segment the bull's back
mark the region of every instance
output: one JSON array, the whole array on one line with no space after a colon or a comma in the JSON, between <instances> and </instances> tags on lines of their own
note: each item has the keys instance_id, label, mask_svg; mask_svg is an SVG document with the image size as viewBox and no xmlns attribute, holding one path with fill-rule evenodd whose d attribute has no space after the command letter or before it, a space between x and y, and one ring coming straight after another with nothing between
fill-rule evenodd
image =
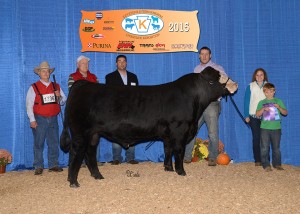
<instances>
[{"instance_id":1,"label":"bull's back","mask_svg":"<svg viewBox=\"0 0 300 214\"><path fill-rule=\"evenodd\" d=\"M181 78L174 82L166 84L154 86L114 86L95 83L82 83L78 87L74 87L70 93L67 104L69 115L72 119L71 123L74 129L88 133L96 133L114 142L127 143L155 140L160 140L169 133L171 129L177 129L188 124L196 124L199 116L199 107L195 104L199 99L203 99L202 102L208 105L208 101L204 95L210 93L207 88L201 85L200 81L194 73Z\"/></svg>"}]
</instances>

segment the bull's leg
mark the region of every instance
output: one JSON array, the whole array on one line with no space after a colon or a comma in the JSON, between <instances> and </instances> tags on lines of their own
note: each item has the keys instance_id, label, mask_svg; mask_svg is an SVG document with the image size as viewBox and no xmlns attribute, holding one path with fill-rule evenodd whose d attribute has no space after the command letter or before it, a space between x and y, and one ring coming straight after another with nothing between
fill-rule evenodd
<instances>
[{"instance_id":1,"label":"bull's leg","mask_svg":"<svg viewBox=\"0 0 300 214\"><path fill-rule=\"evenodd\" d=\"M72 140L72 143L70 151L69 160L68 180L70 181L70 187L75 187L75 188L80 186L77 180L79 171L82 163L85 151L85 148L83 138L79 136L75 136Z\"/></svg>"},{"instance_id":2,"label":"bull's leg","mask_svg":"<svg viewBox=\"0 0 300 214\"><path fill-rule=\"evenodd\" d=\"M186 140L180 140L175 142L173 150L175 159L175 170L179 176L180 175L185 176L186 174L186 173L183 167L183 162L185 150Z\"/></svg>"},{"instance_id":3,"label":"bull's leg","mask_svg":"<svg viewBox=\"0 0 300 214\"><path fill-rule=\"evenodd\" d=\"M101 174L97 165L97 161L96 158L92 157L90 157L90 153L87 153L85 159L85 161L91 174L91 176L95 178L96 179L104 179L104 178Z\"/></svg>"},{"instance_id":4,"label":"bull's leg","mask_svg":"<svg viewBox=\"0 0 300 214\"><path fill-rule=\"evenodd\" d=\"M80 186L80 185L77 180L78 176L78 175L83 158L83 155L74 155L74 157L72 161L70 162L68 175L68 179L70 183L70 187L75 187L75 188ZM70 155L71 157L71 154Z\"/></svg>"},{"instance_id":5,"label":"bull's leg","mask_svg":"<svg viewBox=\"0 0 300 214\"><path fill-rule=\"evenodd\" d=\"M96 179L104 179L104 178L99 171L99 169L97 165L97 161L96 157L97 151L97 147L99 142L99 138L98 134L94 134L92 137L92 141L91 139L89 146L88 144L87 150L85 156L85 160L92 177L93 176Z\"/></svg>"},{"instance_id":6,"label":"bull's leg","mask_svg":"<svg viewBox=\"0 0 300 214\"><path fill-rule=\"evenodd\" d=\"M165 155L164 164L164 170L167 171L174 171L172 163L172 148L171 144L172 145L170 140L164 140L164 151Z\"/></svg>"},{"instance_id":7,"label":"bull's leg","mask_svg":"<svg viewBox=\"0 0 300 214\"><path fill-rule=\"evenodd\" d=\"M71 173L70 167L71 163L73 160L74 159L73 152L70 151L69 154L68 171L68 176L67 181L70 181L70 171Z\"/></svg>"}]
</instances>

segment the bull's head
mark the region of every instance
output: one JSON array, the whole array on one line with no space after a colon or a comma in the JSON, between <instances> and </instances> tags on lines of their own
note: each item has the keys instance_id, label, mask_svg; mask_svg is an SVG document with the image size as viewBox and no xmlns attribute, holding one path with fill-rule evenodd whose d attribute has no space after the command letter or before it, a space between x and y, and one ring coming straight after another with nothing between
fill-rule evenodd
<instances>
[{"instance_id":1,"label":"bull's head","mask_svg":"<svg viewBox=\"0 0 300 214\"><path fill-rule=\"evenodd\" d=\"M200 74L201 76L212 85L216 85L220 84L223 86L224 90L223 96L224 95L233 94L238 88L238 84L233 81L226 75L221 73L215 69L209 66L208 65Z\"/></svg>"},{"instance_id":2,"label":"bull's head","mask_svg":"<svg viewBox=\"0 0 300 214\"><path fill-rule=\"evenodd\" d=\"M231 94L235 93L238 88L238 84L230 79L228 76L221 74L219 81L222 85L223 85L224 89L229 90L227 91Z\"/></svg>"}]
</instances>

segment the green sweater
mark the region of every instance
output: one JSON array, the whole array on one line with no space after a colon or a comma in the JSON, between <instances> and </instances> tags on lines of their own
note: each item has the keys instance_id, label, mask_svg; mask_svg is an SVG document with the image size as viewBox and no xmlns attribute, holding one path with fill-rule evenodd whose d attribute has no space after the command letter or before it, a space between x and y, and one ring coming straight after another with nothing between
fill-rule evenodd
<instances>
[{"instance_id":1,"label":"green sweater","mask_svg":"<svg viewBox=\"0 0 300 214\"><path fill-rule=\"evenodd\" d=\"M262 109L264 105L265 105L269 106L270 110L269 112L265 111L263 112L261 126L259 127L263 129L274 130L281 129L281 114L279 110L274 106L271 104L278 104L281 108L286 109L285 105L283 103L280 99L276 98L274 98L269 100L267 99L262 100L258 103L257 110L257 111Z\"/></svg>"}]
</instances>

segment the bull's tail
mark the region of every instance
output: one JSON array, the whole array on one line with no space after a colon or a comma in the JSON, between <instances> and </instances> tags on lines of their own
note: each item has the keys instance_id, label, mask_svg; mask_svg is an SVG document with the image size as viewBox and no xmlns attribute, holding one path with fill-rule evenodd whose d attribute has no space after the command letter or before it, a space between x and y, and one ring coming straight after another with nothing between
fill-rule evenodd
<instances>
[{"instance_id":1,"label":"bull's tail","mask_svg":"<svg viewBox=\"0 0 300 214\"><path fill-rule=\"evenodd\" d=\"M70 151L71 143L71 138L69 132L69 130L68 117L67 117L69 109L70 108L68 102L69 104L69 101L70 97L74 96L73 93L76 94L76 92L77 88L78 88L84 85L91 84L91 82L84 80L79 80L74 83L70 89L67 102L66 105L65 112L65 116L63 124L63 130L60 137L60 147L62 151L66 153ZM75 89L75 92L72 91L74 91Z\"/></svg>"},{"instance_id":2,"label":"bull's tail","mask_svg":"<svg viewBox=\"0 0 300 214\"><path fill-rule=\"evenodd\" d=\"M65 119L63 124L63 128L60 138L60 147L62 151L66 153L70 151L71 142L71 138L70 138L68 122L66 121L68 121L66 116L65 114Z\"/></svg>"}]
</instances>

